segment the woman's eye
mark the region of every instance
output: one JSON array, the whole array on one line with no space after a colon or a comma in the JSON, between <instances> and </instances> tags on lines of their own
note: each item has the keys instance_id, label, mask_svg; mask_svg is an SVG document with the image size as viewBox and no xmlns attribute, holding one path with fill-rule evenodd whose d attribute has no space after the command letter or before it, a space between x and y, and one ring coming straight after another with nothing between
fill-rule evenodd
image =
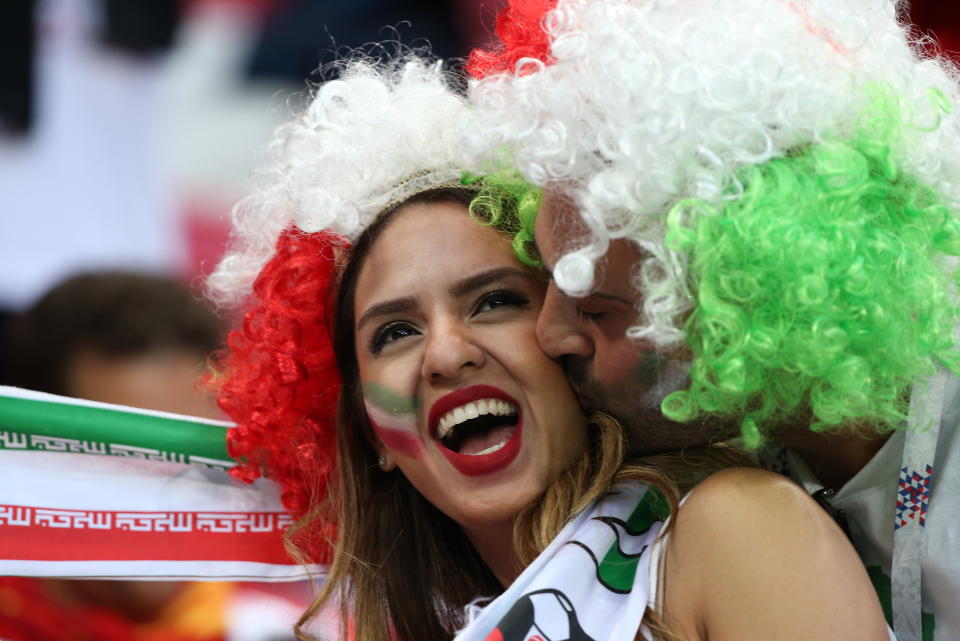
<instances>
[{"instance_id":1,"label":"woman's eye","mask_svg":"<svg viewBox=\"0 0 960 641\"><path fill-rule=\"evenodd\" d=\"M476 306L475 313L479 313L489 311L496 308L508 306L515 307L521 307L526 305L530 302L528 298L516 292L503 290L489 293L480 298Z\"/></svg>"},{"instance_id":2,"label":"woman's eye","mask_svg":"<svg viewBox=\"0 0 960 641\"><path fill-rule=\"evenodd\" d=\"M370 344L370 351L375 354L379 353L385 346L403 338L418 334L417 330L408 324L401 322L388 324L376 332L373 337Z\"/></svg>"}]
</instances>

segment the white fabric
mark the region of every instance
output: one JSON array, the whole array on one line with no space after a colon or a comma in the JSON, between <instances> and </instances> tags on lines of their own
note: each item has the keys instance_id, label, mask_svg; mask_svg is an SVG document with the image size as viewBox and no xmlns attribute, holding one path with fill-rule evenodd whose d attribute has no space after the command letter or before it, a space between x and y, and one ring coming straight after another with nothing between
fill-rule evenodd
<instances>
[{"instance_id":1,"label":"white fabric","mask_svg":"<svg viewBox=\"0 0 960 641\"><path fill-rule=\"evenodd\" d=\"M455 641L485 641L489 639L508 641L588 641L634 641L650 598L649 571L651 548L662 527L662 521L655 521L642 531L628 532L625 526L635 508L644 509L643 498L647 488L641 486L622 490L605 498L569 523L554 540L514 582L508 590L488 605L455 637ZM632 565L632 559L636 559L628 592L619 588L623 583L609 581L607 570Z\"/></svg>"},{"instance_id":2,"label":"white fabric","mask_svg":"<svg viewBox=\"0 0 960 641\"><path fill-rule=\"evenodd\" d=\"M124 457L50 452L0 451L0 575L88 578L290 581L322 576L325 567L299 565L283 553L282 532L293 520L282 507L277 486L264 478L249 486L234 480L225 471L186 464ZM230 546L245 545L245 553L210 554L210 545ZM109 554L87 547L92 530L98 540L110 545ZM31 536L35 542L25 554L15 543ZM74 547L63 547L66 540Z\"/></svg>"},{"instance_id":3,"label":"white fabric","mask_svg":"<svg viewBox=\"0 0 960 641\"><path fill-rule=\"evenodd\" d=\"M907 636L904 631L896 631L900 641L955 641L960 638L960 550L960 444L957 427L960 416L960 380L946 375L943 408L933 467L934 473L923 536L922 603L923 635L918 637ZM904 445L907 437L906 432L895 432L867 465L835 494L830 503L845 511L850 525L851 538L878 589L885 610L891 608L889 586L894 552L894 538ZM824 486L794 452L787 452L785 472L811 493Z\"/></svg>"},{"instance_id":4,"label":"white fabric","mask_svg":"<svg viewBox=\"0 0 960 641\"><path fill-rule=\"evenodd\" d=\"M922 579L923 559L926 549L926 514L932 481L936 474L934 463L945 397L946 376L939 372L927 380L914 385L911 396L908 430L904 439L900 468L900 494L897 501L891 574L892 584L892 613L893 627L906 639L923 639L922 600Z\"/></svg>"}]
</instances>

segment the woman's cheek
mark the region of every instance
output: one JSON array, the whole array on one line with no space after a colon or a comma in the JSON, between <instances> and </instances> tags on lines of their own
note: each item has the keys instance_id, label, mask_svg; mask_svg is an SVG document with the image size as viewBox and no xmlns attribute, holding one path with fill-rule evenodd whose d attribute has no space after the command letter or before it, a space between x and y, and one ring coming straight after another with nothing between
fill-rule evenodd
<instances>
[{"instance_id":1,"label":"woman's cheek","mask_svg":"<svg viewBox=\"0 0 960 641\"><path fill-rule=\"evenodd\" d=\"M371 425L383 444L389 449L409 458L419 458L424 452L424 445L417 428L416 397L404 395L382 384L374 382L364 382L363 387L364 402Z\"/></svg>"}]
</instances>

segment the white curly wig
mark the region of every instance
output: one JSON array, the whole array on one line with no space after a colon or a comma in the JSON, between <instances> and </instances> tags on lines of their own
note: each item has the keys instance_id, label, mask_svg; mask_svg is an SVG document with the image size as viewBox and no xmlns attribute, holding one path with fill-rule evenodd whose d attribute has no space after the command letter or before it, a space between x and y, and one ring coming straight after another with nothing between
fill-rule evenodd
<instances>
[{"instance_id":1,"label":"white curly wig","mask_svg":"<svg viewBox=\"0 0 960 641\"><path fill-rule=\"evenodd\" d=\"M207 281L208 296L221 307L235 306L246 298L259 271L273 255L281 232L292 227L308 233L329 229L352 242L382 211L422 191L457 183L461 173L455 161L459 127L464 127L470 112L464 98L451 90L446 73L438 63L410 56L388 67L357 60L343 65L339 79L320 85L306 111L275 131L255 180L254 192L233 208L233 228L229 249Z\"/></svg>"},{"instance_id":2,"label":"white curly wig","mask_svg":"<svg viewBox=\"0 0 960 641\"><path fill-rule=\"evenodd\" d=\"M923 54L898 16L901 6L889 0L558 0L551 10L546 0L516 0L518 20L546 32L543 56L534 47L515 47L516 56L502 55L502 69L487 68L470 85L469 96L482 112L482 123L471 137L469 166L481 168L490 149L509 150L518 169L536 186L561 185L576 202L588 231L553 268L557 284L570 295L584 295L592 285L594 265L613 238L630 238L650 256L636 273L634 284L642 294L643 308L631 335L666 345L683 336L676 324L692 306L686 283L686 257L667 250L664 241L667 213L679 200L690 197L714 203L737 198L743 189L735 176L739 168L777 158L802 145L853 135L870 100L866 87L880 85L897 97L905 128L895 150L900 167L935 190L952 211L960 209L960 96L956 70L948 62ZM523 24L499 31L515 39ZM530 17L536 4L546 15Z\"/></svg>"}]
</instances>

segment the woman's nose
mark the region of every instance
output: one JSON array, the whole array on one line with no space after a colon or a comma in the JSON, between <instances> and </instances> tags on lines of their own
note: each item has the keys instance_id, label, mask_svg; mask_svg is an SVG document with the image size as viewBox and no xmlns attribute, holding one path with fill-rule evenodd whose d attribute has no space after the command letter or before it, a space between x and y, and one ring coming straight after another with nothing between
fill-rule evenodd
<instances>
[{"instance_id":1,"label":"woman's nose","mask_svg":"<svg viewBox=\"0 0 960 641\"><path fill-rule=\"evenodd\" d=\"M466 368L481 367L485 360L484 352L474 340L470 328L460 321L447 321L432 327L427 338L421 374L426 381L455 380Z\"/></svg>"}]
</instances>

